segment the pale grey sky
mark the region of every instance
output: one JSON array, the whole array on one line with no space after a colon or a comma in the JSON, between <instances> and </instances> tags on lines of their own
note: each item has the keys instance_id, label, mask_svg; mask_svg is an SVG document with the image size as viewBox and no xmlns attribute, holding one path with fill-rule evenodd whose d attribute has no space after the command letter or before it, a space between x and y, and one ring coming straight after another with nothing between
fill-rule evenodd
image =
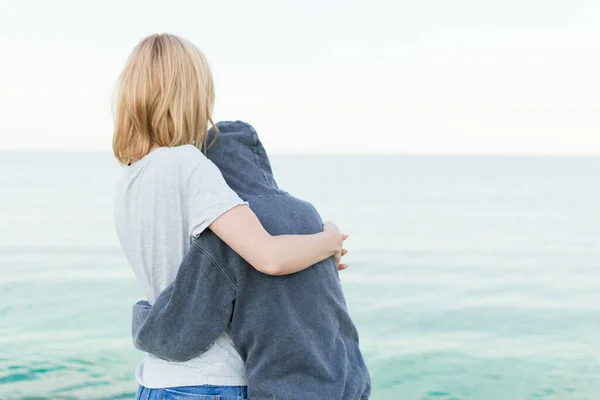
<instances>
[{"instance_id":1,"label":"pale grey sky","mask_svg":"<svg viewBox=\"0 0 600 400\"><path fill-rule=\"evenodd\" d=\"M110 151L112 132L111 99L114 83L131 49L142 37L155 32L172 32L193 41L208 56L214 71L217 88L216 119L243 119L255 125L269 151L326 153L547 154L600 154L600 1L585 0L527 0L315 1L292 2L272 1L59 1L0 1L0 150L89 150Z\"/></svg>"}]
</instances>

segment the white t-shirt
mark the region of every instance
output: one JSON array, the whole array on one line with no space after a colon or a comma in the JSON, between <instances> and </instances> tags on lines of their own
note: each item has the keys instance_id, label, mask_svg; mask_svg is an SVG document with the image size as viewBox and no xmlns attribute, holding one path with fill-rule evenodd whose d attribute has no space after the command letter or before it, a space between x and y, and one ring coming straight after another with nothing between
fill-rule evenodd
<instances>
[{"instance_id":1,"label":"white t-shirt","mask_svg":"<svg viewBox=\"0 0 600 400\"><path fill-rule=\"evenodd\" d=\"M192 145L174 147L162 147L155 150L125 170L118 184L114 212L116 230L123 250L150 304L154 303L161 291L174 281L180 264L190 245L192 236L199 235L216 219L231 208L244 203L234 191L228 187L217 167ZM149 355L141 362L136 371L136 380L142 385L149 388L206 385L230 386L247 385L244 364L234 346L228 329L223 333L209 350L198 357L183 363L168 362Z\"/></svg>"}]
</instances>

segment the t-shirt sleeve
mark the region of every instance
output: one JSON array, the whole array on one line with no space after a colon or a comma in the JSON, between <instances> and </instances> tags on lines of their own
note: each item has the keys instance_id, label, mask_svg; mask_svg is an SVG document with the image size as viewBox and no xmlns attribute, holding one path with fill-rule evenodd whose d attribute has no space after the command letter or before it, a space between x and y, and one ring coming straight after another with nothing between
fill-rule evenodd
<instances>
[{"instance_id":1,"label":"t-shirt sleeve","mask_svg":"<svg viewBox=\"0 0 600 400\"><path fill-rule=\"evenodd\" d=\"M247 204L227 184L218 168L208 159L204 158L193 171L190 177L188 187L188 211L191 235L195 237L199 236L206 228L222 215L231 209L239 205Z\"/></svg>"}]
</instances>

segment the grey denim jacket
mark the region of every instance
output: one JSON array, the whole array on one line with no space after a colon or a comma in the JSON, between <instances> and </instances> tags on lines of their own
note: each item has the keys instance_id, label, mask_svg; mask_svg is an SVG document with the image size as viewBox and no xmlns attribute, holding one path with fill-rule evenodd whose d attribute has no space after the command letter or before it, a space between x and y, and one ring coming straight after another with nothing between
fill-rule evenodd
<instances>
[{"instance_id":1,"label":"grey denim jacket","mask_svg":"<svg viewBox=\"0 0 600 400\"><path fill-rule=\"evenodd\" d=\"M195 239L181 264L175 281L161 293L152 307L145 301L138 302L133 309L132 332L135 347L165 360L179 362L188 360L206 351L231 322L232 337L237 350L246 363L249 399L272 399L351 400L366 399L370 394L370 377L359 347L358 333L348 313L335 262L330 258L296 274L278 277L269 276L257 271L210 231L206 231ZM322 220L313 206L279 189L274 179L268 157L254 129L245 122L219 122L219 138L206 154L219 168L228 184L247 202L270 234L310 234L322 231Z\"/></svg>"}]
</instances>

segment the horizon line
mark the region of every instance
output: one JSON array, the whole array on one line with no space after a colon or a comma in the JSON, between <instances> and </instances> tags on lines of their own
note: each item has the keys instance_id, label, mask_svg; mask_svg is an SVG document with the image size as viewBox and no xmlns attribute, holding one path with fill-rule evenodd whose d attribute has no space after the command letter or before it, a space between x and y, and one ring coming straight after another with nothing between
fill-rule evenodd
<instances>
[{"instance_id":1,"label":"horizon line","mask_svg":"<svg viewBox=\"0 0 600 400\"><path fill-rule=\"evenodd\" d=\"M336 153L318 152L305 152L271 151L268 155L277 156L371 156L394 157L470 157L525 158L600 158L600 153L595 154L567 153L562 154L560 153L489 153L484 152L478 153L437 153L433 152L429 153L403 152L340 152ZM67 155L88 154L112 156L111 151L97 150L53 150L33 149L29 150L13 149L0 149L0 154L15 154L30 155L34 154L53 155Z\"/></svg>"}]
</instances>

